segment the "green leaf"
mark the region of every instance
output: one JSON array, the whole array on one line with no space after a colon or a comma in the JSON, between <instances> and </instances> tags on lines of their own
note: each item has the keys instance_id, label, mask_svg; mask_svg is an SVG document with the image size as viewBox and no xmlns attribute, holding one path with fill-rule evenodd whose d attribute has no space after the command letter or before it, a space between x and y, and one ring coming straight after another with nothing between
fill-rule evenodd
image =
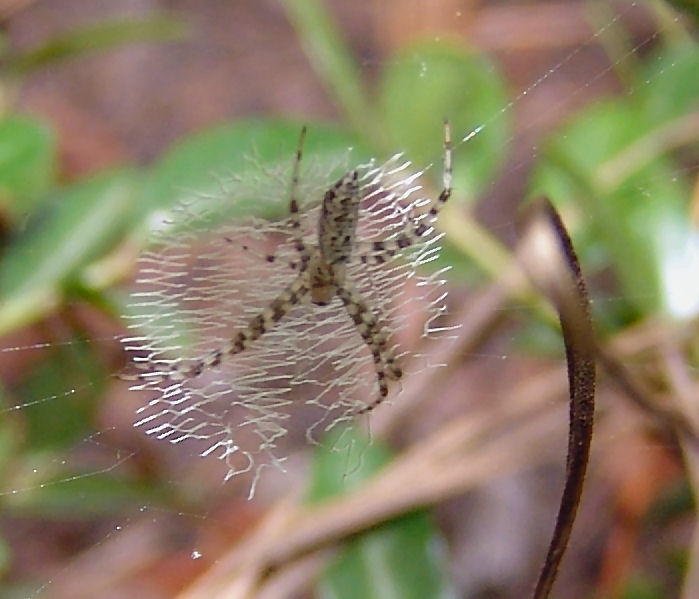
<instances>
[{"instance_id":1,"label":"green leaf","mask_svg":"<svg viewBox=\"0 0 699 599\"><path fill-rule=\"evenodd\" d=\"M317 595L325 599L428 599L452 596L446 576L444 544L428 512L418 511L379 525L347 541L339 554L328 566L317 585ZM309 496L310 501L317 501L358 488L391 460L390 450L376 441L371 441L354 429L345 429L342 433L329 437L315 452L313 464L313 480Z\"/></svg>"},{"instance_id":2,"label":"green leaf","mask_svg":"<svg viewBox=\"0 0 699 599\"><path fill-rule=\"evenodd\" d=\"M636 95L635 99L638 103L645 118L652 127L691 113L699 111L699 45L689 37L669 47L663 47L649 56L637 75L635 83Z\"/></svg>"},{"instance_id":3,"label":"green leaf","mask_svg":"<svg viewBox=\"0 0 699 599\"><path fill-rule=\"evenodd\" d=\"M455 597L446 579L446 556L444 542L436 532L431 516L425 512L417 512L402 517L380 526L370 532L348 542L340 554L325 571L317 587L318 596L324 599L430 599Z\"/></svg>"},{"instance_id":4,"label":"green leaf","mask_svg":"<svg viewBox=\"0 0 699 599\"><path fill-rule=\"evenodd\" d=\"M104 390L109 374L108 370L97 359L89 341L74 337L69 342L56 345L46 356L15 388L15 394L23 406L22 414L24 421L25 444L34 450L57 449L65 448L82 439L92 428L92 420L98 405L95 400Z\"/></svg>"},{"instance_id":5,"label":"green leaf","mask_svg":"<svg viewBox=\"0 0 699 599\"><path fill-rule=\"evenodd\" d=\"M344 428L326 436L314 452L312 468L312 478L308 496L309 502L316 502L347 493L360 487L391 460L392 455L389 449L378 442L371 441L354 428Z\"/></svg>"},{"instance_id":6,"label":"green leaf","mask_svg":"<svg viewBox=\"0 0 699 599\"><path fill-rule=\"evenodd\" d=\"M283 0L282 4L295 30L311 64L337 105L355 129L367 139L376 142L380 141L375 125L376 119L361 78L361 72L341 31L322 2L315 0Z\"/></svg>"},{"instance_id":7,"label":"green leaf","mask_svg":"<svg viewBox=\"0 0 699 599\"><path fill-rule=\"evenodd\" d=\"M695 0L666 0L668 4L674 6L676 10L685 12L689 16L693 18L695 25L699 25L699 6Z\"/></svg>"},{"instance_id":8,"label":"green leaf","mask_svg":"<svg viewBox=\"0 0 699 599\"><path fill-rule=\"evenodd\" d=\"M545 144L543 156L532 177L531 193L548 195L566 213L573 212L575 242L585 262L592 261L601 267L612 264L626 300L640 314L654 314L661 312L677 316L691 316L699 307L693 298L699 297L699 290L690 283L699 279L698 266L692 258L699 242L688 218L689 184L670 160L663 155L663 148L644 141L647 136L653 137L656 130L638 106L620 101L607 101L580 113Z\"/></svg>"},{"instance_id":9,"label":"green leaf","mask_svg":"<svg viewBox=\"0 0 699 599\"><path fill-rule=\"evenodd\" d=\"M449 280L455 282L455 284L475 288L482 286L486 281L483 270L479 269L479 264L471 258L470 254L466 253L463 247L458 246L451 241L451 237L444 237L440 242L441 246L441 250L438 257L430 264L430 271L436 271L445 268L444 276Z\"/></svg>"},{"instance_id":10,"label":"green leaf","mask_svg":"<svg viewBox=\"0 0 699 599\"><path fill-rule=\"evenodd\" d=\"M616 599L663 599L669 596L666 589L661 581L652 578L648 575L644 573L635 575L625 581L622 590L616 595Z\"/></svg>"},{"instance_id":11,"label":"green leaf","mask_svg":"<svg viewBox=\"0 0 699 599\"><path fill-rule=\"evenodd\" d=\"M442 123L445 118L450 121L454 139L454 186L460 193L473 196L489 182L500 165L509 133L509 124L504 111L507 101L504 81L493 64L483 57L474 55L455 45L430 42L409 47L391 60L384 72L379 87L379 103L383 121L396 147L404 149L412 160L421 166L442 157ZM467 143L459 143L464 135L469 136Z\"/></svg>"},{"instance_id":12,"label":"green leaf","mask_svg":"<svg viewBox=\"0 0 699 599\"><path fill-rule=\"evenodd\" d=\"M571 209L578 221L576 241L585 262L601 268L612 264L626 302L640 315L661 313L682 318L691 317L699 311L699 233L689 219L690 184L683 169L673 161L678 153L687 162L695 161L699 145L699 48L693 41L685 40L651 54L636 74L632 94L620 100L603 102L580 113L545 144L544 159L536 168L532 181L532 193L549 195L565 210Z\"/></svg>"},{"instance_id":13,"label":"green leaf","mask_svg":"<svg viewBox=\"0 0 699 599\"><path fill-rule=\"evenodd\" d=\"M38 47L25 53L9 55L4 61L10 74L22 76L35 69L49 66L56 62L91 52L109 50L123 45L139 42L174 41L184 39L187 33L187 28L184 21L171 15L157 14L149 17L137 19L114 19L107 21L87 24L48 40Z\"/></svg>"},{"instance_id":14,"label":"green leaf","mask_svg":"<svg viewBox=\"0 0 699 599\"><path fill-rule=\"evenodd\" d=\"M141 483L127 479L120 478L114 473L94 470L69 468L65 466L59 468L43 467L41 462L47 462L47 456L35 453L27 455L25 460L34 472L23 481L18 481L15 486L23 484L23 492L7 496L4 503L4 508L25 517L52 518L62 520L67 518L79 520L109 516L116 514L123 515L124 510L163 499L152 489ZM52 471L48 478L39 478L47 470ZM54 458L52 464L60 462Z\"/></svg>"},{"instance_id":15,"label":"green leaf","mask_svg":"<svg viewBox=\"0 0 699 599\"><path fill-rule=\"evenodd\" d=\"M120 171L69 187L57 193L52 203L29 224L26 230L9 245L0 270L0 334L33 321L52 309L61 302L69 284L76 281L80 270L109 251L124 235L135 210L135 189L140 177L133 171Z\"/></svg>"},{"instance_id":16,"label":"green leaf","mask_svg":"<svg viewBox=\"0 0 699 599\"><path fill-rule=\"evenodd\" d=\"M0 575L5 579L10 572L12 566L13 556L13 552L10 544L6 541L4 537L0 537Z\"/></svg>"},{"instance_id":17,"label":"green leaf","mask_svg":"<svg viewBox=\"0 0 699 599\"><path fill-rule=\"evenodd\" d=\"M17 426L19 417L13 413L13 407L10 401L10 396L4 386L0 385L0 412L2 416L0 419L0 479L7 478L8 472L12 467L13 462L18 451L22 444L21 433L21 426Z\"/></svg>"},{"instance_id":18,"label":"green leaf","mask_svg":"<svg viewBox=\"0 0 699 599\"><path fill-rule=\"evenodd\" d=\"M56 149L55 139L50 129L42 122L27 116L13 115L0 119L0 208L16 219L31 213L41 197L49 188L53 180Z\"/></svg>"}]
</instances>

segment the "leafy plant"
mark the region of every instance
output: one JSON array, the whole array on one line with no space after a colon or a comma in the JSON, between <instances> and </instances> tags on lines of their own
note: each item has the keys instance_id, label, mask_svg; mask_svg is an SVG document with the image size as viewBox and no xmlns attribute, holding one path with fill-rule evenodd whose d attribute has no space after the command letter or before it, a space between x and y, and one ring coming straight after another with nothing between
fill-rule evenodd
<instances>
[{"instance_id":1,"label":"leafy plant","mask_svg":"<svg viewBox=\"0 0 699 599\"><path fill-rule=\"evenodd\" d=\"M688 200L699 149L699 49L694 39L667 36L637 67L622 94L583 109L550 135L537 159L529 185L530 195L547 194L573 226L573 238L587 273L611 274L615 284L605 290L614 302L598 302L596 314L609 336L631 324L658 316L685 319L697 316L697 264L690 260L699 243ZM0 121L0 215L5 229L0 277L0 334L9 333L87 301L112 318L124 310L117 284L129 271L132 257L175 204L219 190L216 176L246 178L252 155L258 168L289 160L302 123L273 117L237 120L182 139L147 167L121 169L65 186L59 182L55 138L47 122L7 111ZM442 218L453 276L480 271L482 280L497 279L513 262L513 255L463 208L476 203L503 164L505 150L514 134L507 110L509 95L497 64L454 41L418 40L386 59L371 87L333 18L317 0L284 0L283 5L312 66L341 116L338 123L309 122L308 159L333 161L352 147L357 161L402 151L419 166L440 162L441 122L446 116L461 137L455 140L455 199ZM321 595L346 598L380 596L372 560L381 564L381 580L404 596L439 597L449 590L443 555L433 548L442 541L428 509L393 520L353 538L317 584ZM86 392L68 406L49 401L35 411L24 410L19 428L9 417L0 426L0 465L11 472L8 484L20 489L30 465L97 429ZM112 22L89 27L49 41L22 55L4 48L2 87L9 90L34 70L83 53L135 41L179 39L185 30L179 21L160 17L141 23ZM3 395L5 405L24 405L77 388L99 395L109 375L105 366L83 349L83 330L71 323L76 343L57 347L40 363L41 383L28 376ZM50 515L79 510L89 496L108 511L152 492L130 482L97 476L97 484L78 486L76 500L60 493L26 494L32 509ZM311 496L317 501L354 484L351 477L336 479L346 468L318 449ZM367 449L356 475L361 483L393 459L389 451L377 445ZM252 196L231 207L228 219L252 213L273 219L286 211L286 205L261 205ZM539 326L549 328L552 320L537 298L523 293ZM55 481L78 474L56 466L47 478ZM347 577L361 582L350 592ZM439 178L438 167L426 174Z\"/></svg>"}]
</instances>

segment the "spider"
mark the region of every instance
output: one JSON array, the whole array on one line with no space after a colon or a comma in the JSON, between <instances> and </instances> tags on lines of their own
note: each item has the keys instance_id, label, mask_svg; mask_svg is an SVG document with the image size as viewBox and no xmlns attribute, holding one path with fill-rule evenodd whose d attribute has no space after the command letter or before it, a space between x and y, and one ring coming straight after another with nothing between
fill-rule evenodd
<instances>
[{"instance_id":1,"label":"spider","mask_svg":"<svg viewBox=\"0 0 699 599\"><path fill-rule=\"evenodd\" d=\"M287 264L298 276L265 308L250 320L247 325L222 345L193 364L187 365L175 364L166 372L159 372L160 376L173 381L182 381L197 377L207 369L217 367L226 359L242 352L273 327L298 304L308 301L315 305L325 306L338 297L362 339L372 354L379 392L379 397L359 410L358 414L370 412L388 396L388 381L400 380L404 372L396 362L393 348L388 345L389 334L360 292L352 284L346 275L346 264L355 257L363 263L382 264L401 250L418 242L432 228L421 219L408 219L402 232L392 239L381 241L357 241L356 236L360 204L364 196L357 169L350 170L325 192L320 209L316 243L305 242L302 234L298 199L299 173L306 133L305 126L301 132L295 155L289 197L289 207L292 244L299 258ZM428 221L434 220L452 193L452 148L449 122L444 121L443 188L427 213ZM277 259L272 253L262 256L270 263ZM243 250L250 251L247 245Z\"/></svg>"}]
</instances>

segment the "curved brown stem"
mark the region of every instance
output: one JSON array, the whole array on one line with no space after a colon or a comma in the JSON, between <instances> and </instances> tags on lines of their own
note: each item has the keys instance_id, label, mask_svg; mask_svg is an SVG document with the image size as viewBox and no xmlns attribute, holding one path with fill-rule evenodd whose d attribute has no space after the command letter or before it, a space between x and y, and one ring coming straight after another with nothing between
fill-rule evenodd
<instances>
[{"instance_id":1,"label":"curved brown stem","mask_svg":"<svg viewBox=\"0 0 699 599\"><path fill-rule=\"evenodd\" d=\"M593 430L595 383L595 342L589 307L589 301L578 260L569 237L560 217L550 202L543 198L533 202L525 215L523 240L519 254L526 270L535 283L550 299L558 313L565 345L569 385L570 411L566 478L554 530L546 558L533 595L534 599L543 599L548 597L556 579L559 566L567 546L580 502L589 456Z\"/></svg>"}]
</instances>

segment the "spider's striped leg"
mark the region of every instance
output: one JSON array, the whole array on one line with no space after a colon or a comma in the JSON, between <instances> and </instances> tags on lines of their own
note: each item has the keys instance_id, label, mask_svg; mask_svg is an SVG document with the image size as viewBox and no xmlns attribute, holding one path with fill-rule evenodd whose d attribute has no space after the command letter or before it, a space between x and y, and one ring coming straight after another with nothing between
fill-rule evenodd
<instances>
[{"instance_id":1,"label":"spider's striped leg","mask_svg":"<svg viewBox=\"0 0 699 599\"><path fill-rule=\"evenodd\" d=\"M294 307L300 303L309 292L305 276L299 276L289 285L261 312L249 321L247 327L233 338L227 348L228 355L234 355L241 352L251 343L260 337L277 323Z\"/></svg>"},{"instance_id":2,"label":"spider's striped leg","mask_svg":"<svg viewBox=\"0 0 699 599\"><path fill-rule=\"evenodd\" d=\"M295 248L300 255L301 263L301 272L305 271L306 267L311 256L311 253L304 243L302 236L301 225L297 195L298 189L300 166L303 154L303 147L306 135L306 126L302 128L296 151L289 197L289 202L290 222L292 230L292 238Z\"/></svg>"},{"instance_id":3,"label":"spider's striped leg","mask_svg":"<svg viewBox=\"0 0 699 599\"><path fill-rule=\"evenodd\" d=\"M415 238L408 236L407 232L396 239L387 241L367 242L363 242L358 245L356 250L362 264L383 264L399 253L403 249L409 247L414 244L419 237Z\"/></svg>"},{"instance_id":4,"label":"spider's striped leg","mask_svg":"<svg viewBox=\"0 0 699 599\"><path fill-rule=\"evenodd\" d=\"M373 402L359 410L359 414L365 413L372 410L383 401L388 394L388 387L386 379L399 380L402 376L402 370L396 363L392 348L388 347L388 336L357 290L346 287L340 287L337 292L347 311L362 338L369 348L372 354L379 387L379 397Z\"/></svg>"},{"instance_id":5,"label":"spider's striped leg","mask_svg":"<svg viewBox=\"0 0 699 599\"><path fill-rule=\"evenodd\" d=\"M220 365L223 360L242 352L253 342L258 339L278 322L308 294L309 290L304 276L300 275L262 311L250 320L245 328L237 333L225 344L207 355L193 365L175 365L172 370L164 375L167 379L180 381L199 376L205 370ZM144 376L140 378L150 378Z\"/></svg>"},{"instance_id":6,"label":"spider's striped leg","mask_svg":"<svg viewBox=\"0 0 699 599\"><path fill-rule=\"evenodd\" d=\"M300 166L303 154L303 147L306 135L306 128L304 125L301 132L295 155L289 197L290 195L289 203L290 223L293 246L300 255L300 262L293 261L289 261L288 266L295 271L299 267L301 272L305 271L311 256L311 252L303 241L301 230L301 225L298 202L298 189ZM248 252L269 263L273 263L277 261L277 257L273 254L264 253L258 252L246 244L240 245L244 251ZM225 237L224 239L229 243L235 243L232 239Z\"/></svg>"},{"instance_id":7,"label":"spider's striped leg","mask_svg":"<svg viewBox=\"0 0 699 599\"><path fill-rule=\"evenodd\" d=\"M427 213L426 217L408 224L401 235L394 239L386 241L366 242L358 244L356 251L362 263L377 264L383 263L404 249L418 242L422 236L431 229L431 225L427 224L435 220L444 204L449 200L452 192L453 166L453 153L450 127L449 122L445 120L444 125L443 188L437 199L432 205Z\"/></svg>"}]
</instances>

